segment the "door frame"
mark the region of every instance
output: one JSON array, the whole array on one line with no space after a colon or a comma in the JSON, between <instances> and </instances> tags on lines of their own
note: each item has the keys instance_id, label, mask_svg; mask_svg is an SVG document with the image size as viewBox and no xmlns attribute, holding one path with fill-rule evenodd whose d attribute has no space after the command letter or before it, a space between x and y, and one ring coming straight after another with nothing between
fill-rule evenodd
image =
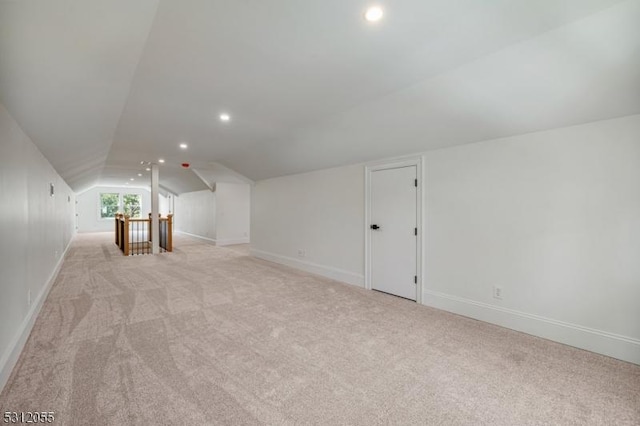
<instances>
[{"instance_id":1,"label":"door frame","mask_svg":"<svg viewBox=\"0 0 640 426\"><path fill-rule=\"evenodd\" d=\"M423 218L422 216L424 200L424 181L423 174L424 168L423 164L424 160L424 156L413 156L399 158L372 163L365 165L365 222L364 226L365 240L364 275L365 289L372 290L371 275L371 231L370 227L371 217L371 177L373 172L383 170L414 166L416 167L416 177L418 182L417 191L416 213L417 223L416 225L418 229L416 247L416 273L417 277L416 292L416 302L422 305L423 293L423 276L422 259L424 235Z\"/></svg>"}]
</instances>

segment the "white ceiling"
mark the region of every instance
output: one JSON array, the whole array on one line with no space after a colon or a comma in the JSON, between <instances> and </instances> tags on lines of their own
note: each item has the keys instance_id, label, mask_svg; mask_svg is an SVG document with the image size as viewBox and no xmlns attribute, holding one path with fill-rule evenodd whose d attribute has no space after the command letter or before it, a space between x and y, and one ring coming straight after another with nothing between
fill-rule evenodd
<instances>
[{"instance_id":1,"label":"white ceiling","mask_svg":"<svg viewBox=\"0 0 640 426\"><path fill-rule=\"evenodd\" d=\"M243 182L621 116L640 113L640 0L460 0L401 0L381 2L386 14L382 22L372 25L361 18L369 2L357 0L298 1L218 0L0 0L0 100L74 190L79 191L96 184L121 185L144 170L139 161L167 160L161 167L161 186L176 193L212 187L216 181ZM233 115L229 124L216 119L223 110ZM178 149L180 141L190 144L187 150ZM189 161L188 170L179 166Z\"/></svg>"}]
</instances>

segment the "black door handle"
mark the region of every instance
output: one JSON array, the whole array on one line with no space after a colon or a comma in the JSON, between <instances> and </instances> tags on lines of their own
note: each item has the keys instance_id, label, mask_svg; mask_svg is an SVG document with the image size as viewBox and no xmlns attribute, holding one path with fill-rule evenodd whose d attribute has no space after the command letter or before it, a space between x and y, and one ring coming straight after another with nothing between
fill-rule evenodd
<instances>
[{"instance_id":1,"label":"black door handle","mask_svg":"<svg viewBox=\"0 0 640 426\"><path fill-rule=\"evenodd\" d=\"M377 224L373 224L369 227L374 230L380 229L380 228Z\"/></svg>"}]
</instances>

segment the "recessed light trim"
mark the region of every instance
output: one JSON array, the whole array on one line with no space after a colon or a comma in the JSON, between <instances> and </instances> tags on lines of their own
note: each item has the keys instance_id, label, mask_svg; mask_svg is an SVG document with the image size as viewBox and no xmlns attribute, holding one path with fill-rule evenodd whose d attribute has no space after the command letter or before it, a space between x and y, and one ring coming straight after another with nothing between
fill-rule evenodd
<instances>
[{"instance_id":1,"label":"recessed light trim","mask_svg":"<svg viewBox=\"0 0 640 426\"><path fill-rule=\"evenodd\" d=\"M144 170L148 171L151 171L151 168L148 167Z\"/></svg>"},{"instance_id":2,"label":"recessed light trim","mask_svg":"<svg viewBox=\"0 0 640 426\"><path fill-rule=\"evenodd\" d=\"M165 160L161 158L157 161L160 163L165 163Z\"/></svg>"},{"instance_id":3,"label":"recessed light trim","mask_svg":"<svg viewBox=\"0 0 640 426\"><path fill-rule=\"evenodd\" d=\"M184 143L180 143L179 146L182 149L187 149L188 147L188 145L187 144L183 142Z\"/></svg>"},{"instance_id":4,"label":"recessed light trim","mask_svg":"<svg viewBox=\"0 0 640 426\"><path fill-rule=\"evenodd\" d=\"M223 122L227 122L230 121L231 118L229 114L227 113L222 113L219 115L219 119Z\"/></svg>"},{"instance_id":5,"label":"recessed light trim","mask_svg":"<svg viewBox=\"0 0 640 426\"><path fill-rule=\"evenodd\" d=\"M384 15L384 13L383 9L379 6L370 6L366 11L364 16L367 21L372 23L380 21Z\"/></svg>"},{"instance_id":6,"label":"recessed light trim","mask_svg":"<svg viewBox=\"0 0 640 426\"><path fill-rule=\"evenodd\" d=\"M130 181L134 181L136 179L134 178L130 178Z\"/></svg>"},{"instance_id":7,"label":"recessed light trim","mask_svg":"<svg viewBox=\"0 0 640 426\"><path fill-rule=\"evenodd\" d=\"M142 173L138 173L138 176L141 177L144 175Z\"/></svg>"}]
</instances>

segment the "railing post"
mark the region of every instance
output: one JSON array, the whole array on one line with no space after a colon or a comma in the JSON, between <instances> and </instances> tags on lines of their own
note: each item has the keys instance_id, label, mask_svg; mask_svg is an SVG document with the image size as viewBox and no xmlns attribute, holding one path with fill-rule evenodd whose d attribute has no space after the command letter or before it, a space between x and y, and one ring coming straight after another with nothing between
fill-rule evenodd
<instances>
[{"instance_id":1,"label":"railing post","mask_svg":"<svg viewBox=\"0 0 640 426\"><path fill-rule=\"evenodd\" d=\"M166 251L171 252L172 252L172 220L173 214L168 214L167 217L167 226L166 247Z\"/></svg>"},{"instance_id":2,"label":"railing post","mask_svg":"<svg viewBox=\"0 0 640 426\"><path fill-rule=\"evenodd\" d=\"M150 212L148 215L148 241L152 241L152 215Z\"/></svg>"},{"instance_id":3,"label":"railing post","mask_svg":"<svg viewBox=\"0 0 640 426\"><path fill-rule=\"evenodd\" d=\"M121 213L120 217L119 232L120 232L119 237L119 246L120 250L124 253L124 217Z\"/></svg>"},{"instance_id":4,"label":"railing post","mask_svg":"<svg viewBox=\"0 0 640 426\"><path fill-rule=\"evenodd\" d=\"M129 216L125 215L124 216L124 244L123 251L125 256L129 256Z\"/></svg>"},{"instance_id":5,"label":"railing post","mask_svg":"<svg viewBox=\"0 0 640 426\"><path fill-rule=\"evenodd\" d=\"M115 244L118 245L119 245L119 226L118 228L119 222L119 218L117 213L115 216Z\"/></svg>"}]
</instances>

